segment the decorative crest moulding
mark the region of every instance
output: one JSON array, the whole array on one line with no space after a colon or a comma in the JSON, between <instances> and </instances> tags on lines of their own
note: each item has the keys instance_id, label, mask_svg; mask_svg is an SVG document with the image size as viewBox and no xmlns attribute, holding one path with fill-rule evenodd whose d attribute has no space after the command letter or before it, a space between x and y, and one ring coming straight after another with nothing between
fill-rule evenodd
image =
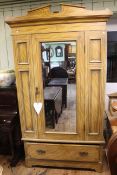
<instances>
[{"instance_id":1,"label":"decorative crest moulding","mask_svg":"<svg viewBox=\"0 0 117 175\"><path fill-rule=\"evenodd\" d=\"M51 21L55 21L68 20L76 20L78 19L92 21L96 19L99 19L101 21L107 21L108 18L113 14L111 10L108 9L95 11L85 9L85 7L83 6L66 4L61 4L61 11L59 12L54 13L50 11L50 5L47 5L42 7L36 8L32 10L29 10L26 16L14 17L7 17L5 21L12 27L13 24L19 24L19 22L21 27L21 24L32 23L41 23L43 21L47 22Z\"/></svg>"}]
</instances>

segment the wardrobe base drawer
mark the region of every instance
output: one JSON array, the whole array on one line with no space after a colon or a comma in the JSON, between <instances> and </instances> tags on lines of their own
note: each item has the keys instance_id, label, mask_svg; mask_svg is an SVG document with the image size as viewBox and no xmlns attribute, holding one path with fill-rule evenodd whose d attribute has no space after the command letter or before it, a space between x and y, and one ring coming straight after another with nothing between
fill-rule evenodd
<instances>
[{"instance_id":1,"label":"wardrobe base drawer","mask_svg":"<svg viewBox=\"0 0 117 175\"><path fill-rule=\"evenodd\" d=\"M92 145L87 145L69 144L60 144L42 143L33 143L27 142L26 141L25 146L26 157L31 159L48 160L52 160L57 161L61 160L66 161L78 161L83 162L81 161L88 162L98 162L100 161L100 157L102 150L100 146Z\"/></svg>"}]
</instances>

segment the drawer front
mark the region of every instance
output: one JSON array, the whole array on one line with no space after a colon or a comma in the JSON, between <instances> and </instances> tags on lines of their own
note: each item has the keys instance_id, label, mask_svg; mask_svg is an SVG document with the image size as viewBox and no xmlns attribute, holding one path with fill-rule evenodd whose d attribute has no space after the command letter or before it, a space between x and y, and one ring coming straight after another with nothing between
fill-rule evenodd
<instances>
[{"instance_id":1,"label":"drawer front","mask_svg":"<svg viewBox=\"0 0 117 175\"><path fill-rule=\"evenodd\" d=\"M98 146L81 145L61 144L56 144L38 143L25 143L25 146L26 156L30 158L36 159L53 160L62 160L75 161L79 161L98 162L100 158L100 147Z\"/></svg>"}]
</instances>

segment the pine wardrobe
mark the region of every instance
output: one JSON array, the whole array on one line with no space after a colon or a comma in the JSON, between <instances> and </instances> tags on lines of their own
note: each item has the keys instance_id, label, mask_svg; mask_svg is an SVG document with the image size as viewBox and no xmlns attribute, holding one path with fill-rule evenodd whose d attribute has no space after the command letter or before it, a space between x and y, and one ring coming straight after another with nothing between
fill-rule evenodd
<instances>
[{"instance_id":1,"label":"pine wardrobe","mask_svg":"<svg viewBox=\"0 0 117 175\"><path fill-rule=\"evenodd\" d=\"M84 168L90 168L100 172L102 171L103 159L103 144L104 146L103 129L104 111L106 72L106 48L107 42L106 23L112 12L108 9L97 11L88 10L84 7L65 4L61 4L61 11L50 12L50 5L38 8L28 11L27 16L13 17L8 17L6 21L12 29L12 33L14 53L16 80L22 134L22 140L24 141L25 151L25 158L26 166L50 166L61 167ZM68 77L48 77L50 70L54 67L62 67L67 72ZM67 104L65 107L63 99L64 96ZM72 80L69 78L72 74Z\"/></svg>"}]
</instances>

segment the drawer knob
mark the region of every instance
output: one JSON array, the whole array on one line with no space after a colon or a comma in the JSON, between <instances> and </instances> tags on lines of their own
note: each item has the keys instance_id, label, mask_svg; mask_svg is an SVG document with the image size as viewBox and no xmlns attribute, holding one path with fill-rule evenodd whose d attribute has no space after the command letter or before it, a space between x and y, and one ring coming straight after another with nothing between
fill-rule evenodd
<instances>
[{"instance_id":1,"label":"drawer knob","mask_svg":"<svg viewBox=\"0 0 117 175\"><path fill-rule=\"evenodd\" d=\"M46 151L44 150L37 150L37 153L41 155L46 153Z\"/></svg>"},{"instance_id":2,"label":"drawer knob","mask_svg":"<svg viewBox=\"0 0 117 175\"><path fill-rule=\"evenodd\" d=\"M80 156L83 156L81 157L86 156L88 155L88 152L79 152Z\"/></svg>"}]
</instances>

